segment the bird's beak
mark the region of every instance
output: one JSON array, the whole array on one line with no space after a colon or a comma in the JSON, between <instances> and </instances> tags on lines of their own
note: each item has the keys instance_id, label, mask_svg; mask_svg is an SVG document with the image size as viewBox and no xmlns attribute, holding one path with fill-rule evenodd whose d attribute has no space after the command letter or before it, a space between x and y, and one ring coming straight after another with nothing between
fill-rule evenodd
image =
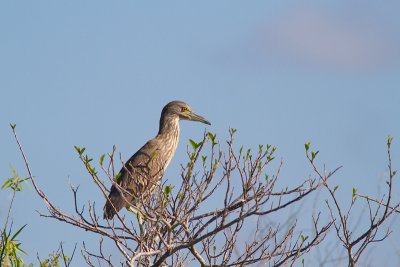
<instances>
[{"instance_id":1,"label":"bird's beak","mask_svg":"<svg viewBox=\"0 0 400 267\"><path fill-rule=\"evenodd\" d=\"M211 123L201 116L194 113L190 113L189 116L189 120L194 121L196 121L201 122L206 124L211 125Z\"/></svg>"}]
</instances>

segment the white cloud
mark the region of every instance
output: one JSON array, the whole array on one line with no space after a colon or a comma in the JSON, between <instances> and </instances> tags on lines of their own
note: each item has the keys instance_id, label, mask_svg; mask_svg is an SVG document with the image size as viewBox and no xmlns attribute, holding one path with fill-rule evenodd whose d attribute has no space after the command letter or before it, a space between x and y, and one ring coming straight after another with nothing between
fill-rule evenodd
<instances>
[{"instance_id":1,"label":"white cloud","mask_svg":"<svg viewBox=\"0 0 400 267\"><path fill-rule=\"evenodd\" d=\"M383 22L379 24L379 19L369 20L367 16L357 14L353 14L349 17L338 13L330 13L320 9L304 8L293 10L271 20L262 31L262 49L266 52L267 56L290 63L304 65L302 64L339 68L350 68L359 69L363 68L372 69L393 65L398 63L400 54L400 48L399 40L394 38Z\"/></svg>"}]
</instances>

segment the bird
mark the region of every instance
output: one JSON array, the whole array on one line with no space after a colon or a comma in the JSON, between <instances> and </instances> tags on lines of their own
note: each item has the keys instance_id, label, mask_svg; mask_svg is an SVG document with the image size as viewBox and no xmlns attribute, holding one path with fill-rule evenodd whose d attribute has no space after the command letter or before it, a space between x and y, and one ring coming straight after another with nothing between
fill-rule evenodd
<instances>
[{"instance_id":1,"label":"bird","mask_svg":"<svg viewBox=\"0 0 400 267\"><path fill-rule=\"evenodd\" d=\"M111 187L108 197L104 206L104 213L103 218L111 220L117 212L124 208L131 210L133 205L138 205L138 199L148 197L160 181L176 150L179 140L180 131L179 120L187 120L201 122L205 124L211 125L211 123L201 116L194 113L189 105L182 101L175 100L165 105L162 110L159 125L159 130L157 135L142 146L124 165L121 169Z\"/></svg>"}]
</instances>

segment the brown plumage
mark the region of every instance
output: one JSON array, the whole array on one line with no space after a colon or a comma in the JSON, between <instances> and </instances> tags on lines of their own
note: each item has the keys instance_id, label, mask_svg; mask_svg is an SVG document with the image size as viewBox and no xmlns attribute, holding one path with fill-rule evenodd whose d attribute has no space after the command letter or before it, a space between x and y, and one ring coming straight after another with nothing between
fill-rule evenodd
<instances>
[{"instance_id":1,"label":"brown plumage","mask_svg":"<svg viewBox=\"0 0 400 267\"><path fill-rule=\"evenodd\" d=\"M210 123L202 117L192 112L190 106L181 101L172 101L163 108L161 115L158 135L150 140L142 147L129 159L121 170L116 184L112 185L108 198L104 207L104 219L112 219L114 215L124 207L128 208L134 205L139 196L146 196L150 194L154 187L161 179L165 171L175 152L179 139L179 120L187 120L198 121L210 125Z\"/></svg>"}]
</instances>

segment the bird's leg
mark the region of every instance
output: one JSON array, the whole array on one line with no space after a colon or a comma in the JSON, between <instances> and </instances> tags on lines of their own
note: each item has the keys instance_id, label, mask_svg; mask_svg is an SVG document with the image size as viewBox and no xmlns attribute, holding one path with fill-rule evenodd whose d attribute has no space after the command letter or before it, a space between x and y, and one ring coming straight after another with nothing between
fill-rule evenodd
<instances>
[{"instance_id":1,"label":"bird's leg","mask_svg":"<svg viewBox=\"0 0 400 267\"><path fill-rule=\"evenodd\" d=\"M137 218L139 226L141 236L145 235L146 233L146 232L143 228L143 218L141 213L139 211L137 214Z\"/></svg>"},{"instance_id":2,"label":"bird's leg","mask_svg":"<svg viewBox=\"0 0 400 267\"><path fill-rule=\"evenodd\" d=\"M128 209L128 211L132 212L132 213L136 214L139 226L140 234L142 237L145 233L146 234L144 229L143 228L143 216L141 212L130 206Z\"/></svg>"}]
</instances>

